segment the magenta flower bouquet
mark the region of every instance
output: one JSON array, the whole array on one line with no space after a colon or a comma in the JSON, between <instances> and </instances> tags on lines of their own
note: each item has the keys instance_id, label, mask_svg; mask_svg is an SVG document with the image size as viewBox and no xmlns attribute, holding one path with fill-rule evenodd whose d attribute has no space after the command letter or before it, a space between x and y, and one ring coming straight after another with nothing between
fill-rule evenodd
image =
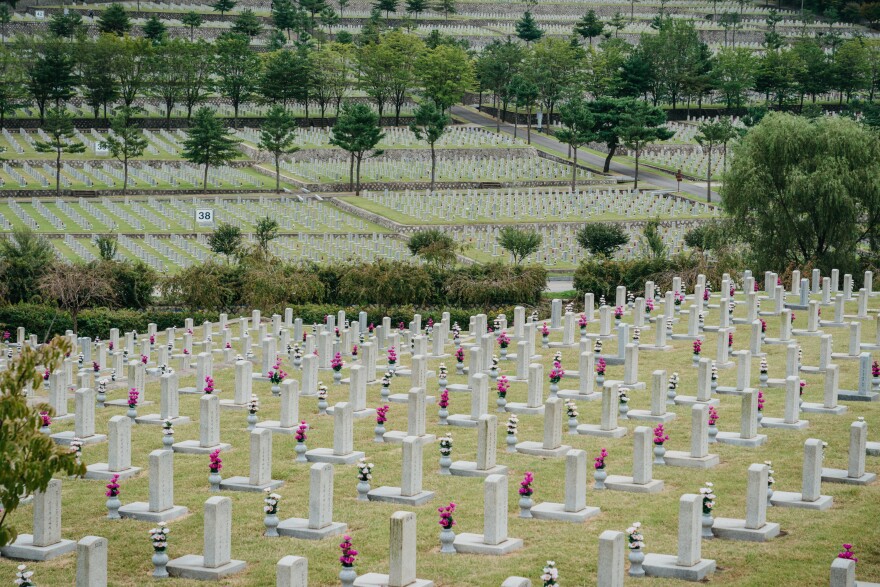
<instances>
[{"instance_id":1,"label":"magenta flower bouquet","mask_svg":"<svg viewBox=\"0 0 880 587\"><path fill-rule=\"evenodd\" d=\"M387 420L387 414L390 408L387 404L377 408L376 413L377 413L376 417L376 421L378 425L384 424Z\"/></svg>"},{"instance_id":2,"label":"magenta flower bouquet","mask_svg":"<svg viewBox=\"0 0 880 587\"><path fill-rule=\"evenodd\" d=\"M684 300L684 296L679 292L674 292L673 301L674 305L676 306L680 306Z\"/></svg>"},{"instance_id":3,"label":"magenta flower bouquet","mask_svg":"<svg viewBox=\"0 0 880 587\"><path fill-rule=\"evenodd\" d=\"M222 468L222 460L220 456L221 449L217 449L209 454L209 468L212 473L218 473Z\"/></svg>"},{"instance_id":4,"label":"magenta flower bouquet","mask_svg":"<svg viewBox=\"0 0 880 587\"><path fill-rule=\"evenodd\" d=\"M803 380L800 380L799 389L799 395L802 396L807 385L807 382Z\"/></svg>"},{"instance_id":5,"label":"magenta flower bouquet","mask_svg":"<svg viewBox=\"0 0 880 587\"><path fill-rule=\"evenodd\" d=\"M357 357L359 349L358 350L358 345L353 345L351 353L352 357Z\"/></svg>"},{"instance_id":6,"label":"magenta flower bouquet","mask_svg":"<svg viewBox=\"0 0 880 587\"><path fill-rule=\"evenodd\" d=\"M837 557L842 559L853 560L854 562L858 562L858 558L856 558L854 553L852 549L853 549L853 545L848 543L843 545L844 551L839 553Z\"/></svg>"},{"instance_id":7,"label":"magenta flower bouquet","mask_svg":"<svg viewBox=\"0 0 880 587\"><path fill-rule=\"evenodd\" d=\"M619 320L623 317L624 311L622 306L616 306L615 309L614 313L615 319Z\"/></svg>"},{"instance_id":8,"label":"magenta flower bouquet","mask_svg":"<svg viewBox=\"0 0 880 587\"><path fill-rule=\"evenodd\" d=\"M653 430L653 436L654 434L653 443L661 446L670 438L665 432L663 424L658 424Z\"/></svg>"},{"instance_id":9,"label":"magenta flower bouquet","mask_svg":"<svg viewBox=\"0 0 880 587\"><path fill-rule=\"evenodd\" d=\"M44 427L49 427L51 424L51 418L48 412L46 411L42 411L38 414L41 420L41 425Z\"/></svg>"},{"instance_id":10,"label":"magenta flower bouquet","mask_svg":"<svg viewBox=\"0 0 880 587\"><path fill-rule=\"evenodd\" d=\"M506 376L503 375L498 378L497 384L497 392L499 398L506 398L506 394L510 388L509 382Z\"/></svg>"},{"instance_id":11,"label":"magenta flower bouquet","mask_svg":"<svg viewBox=\"0 0 880 587\"><path fill-rule=\"evenodd\" d=\"M119 475L114 475L106 486L107 491L105 493L106 497L117 497L119 494L120 485L118 483Z\"/></svg>"},{"instance_id":12,"label":"magenta flower bouquet","mask_svg":"<svg viewBox=\"0 0 880 587\"><path fill-rule=\"evenodd\" d=\"M650 314L653 311L654 307L654 300L648 297L645 301L645 307L646 313Z\"/></svg>"},{"instance_id":13,"label":"magenta flower bouquet","mask_svg":"<svg viewBox=\"0 0 880 587\"><path fill-rule=\"evenodd\" d=\"M499 344L500 348L504 349L508 347L510 343L510 339L506 332L502 331L495 340Z\"/></svg>"},{"instance_id":14,"label":"magenta flower bouquet","mask_svg":"<svg viewBox=\"0 0 880 587\"><path fill-rule=\"evenodd\" d=\"M331 362L331 367L334 371L339 372L343 367L343 362L340 352L336 352Z\"/></svg>"},{"instance_id":15,"label":"magenta flower bouquet","mask_svg":"<svg viewBox=\"0 0 880 587\"><path fill-rule=\"evenodd\" d=\"M129 408L134 408L138 405L139 391L135 388L131 388L129 392L128 400L128 404Z\"/></svg>"},{"instance_id":16,"label":"magenta flower bouquet","mask_svg":"<svg viewBox=\"0 0 880 587\"><path fill-rule=\"evenodd\" d=\"M445 389L441 393L438 402L438 406L442 409L446 409L449 404L449 391Z\"/></svg>"},{"instance_id":17,"label":"magenta flower bouquet","mask_svg":"<svg viewBox=\"0 0 880 587\"><path fill-rule=\"evenodd\" d=\"M464 349L460 347L455 351L455 357L458 363L463 363L464 361Z\"/></svg>"},{"instance_id":18,"label":"magenta flower bouquet","mask_svg":"<svg viewBox=\"0 0 880 587\"><path fill-rule=\"evenodd\" d=\"M594 469L598 470L602 470L606 467L605 459L608 455L607 450L603 447L600 452L600 455L594 459Z\"/></svg>"},{"instance_id":19,"label":"magenta flower bouquet","mask_svg":"<svg viewBox=\"0 0 880 587\"><path fill-rule=\"evenodd\" d=\"M701 351L702 343L699 339L693 341L693 354L697 356L700 355Z\"/></svg>"},{"instance_id":20,"label":"magenta flower bouquet","mask_svg":"<svg viewBox=\"0 0 880 587\"><path fill-rule=\"evenodd\" d=\"M763 393L760 389L758 392L757 405L758 411L761 412L763 411L765 402L765 398Z\"/></svg>"},{"instance_id":21,"label":"magenta flower bouquet","mask_svg":"<svg viewBox=\"0 0 880 587\"><path fill-rule=\"evenodd\" d=\"M282 370L281 365L281 359L276 357L276 361L271 370L267 373L267 377L273 385L279 385L283 380L287 378L287 373Z\"/></svg>"},{"instance_id":22,"label":"magenta flower bouquet","mask_svg":"<svg viewBox=\"0 0 880 587\"><path fill-rule=\"evenodd\" d=\"M306 431L308 430L308 426L305 421L301 421L301 422L297 429L295 433L295 438L298 443L303 443L307 440L307 436Z\"/></svg>"},{"instance_id":23,"label":"magenta flower bouquet","mask_svg":"<svg viewBox=\"0 0 880 587\"><path fill-rule=\"evenodd\" d=\"M549 336L550 332L549 328L546 323L545 321L542 325L541 330L542 336L546 337Z\"/></svg>"},{"instance_id":24,"label":"magenta flower bouquet","mask_svg":"<svg viewBox=\"0 0 880 587\"><path fill-rule=\"evenodd\" d=\"M733 346L734 337L732 332L729 332L728 335L728 346L731 347Z\"/></svg>"},{"instance_id":25,"label":"magenta flower bouquet","mask_svg":"<svg viewBox=\"0 0 880 587\"><path fill-rule=\"evenodd\" d=\"M534 488L531 486L534 481L534 475L530 472L526 472L523 479L520 484L519 495L523 497L530 497L534 492Z\"/></svg>"},{"instance_id":26,"label":"magenta flower bouquet","mask_svg":"<svg viewBox=\"0 0 880 587\"><path fill-rule=\"evenodd\" d=\"M353 545L351 541L351 537L346 534L343 538L343 542L339 544L342 554L339 559L343 567L353 567L359 551L352 549Z\"/></svg>"},{"instance_id":27,"label":"magenta flower bouquet","mask_svg":"<svg viewBox=\"0 0 880 587\"><path fill-rule=\"evenodd\" d=\"M389 365L395 365L398 359L396 351L393 346L388 349L387 356L387 360Z\"/></svg>"},{"instance_id":28,"label":"magenta flower bouquet","mask_svg":"<svg viewBox=\"0 0 880 587\"><path fill-rule=\"evenodd\" d=\"M603 358L599 358L596 363L595 370L598 375L604 376L606 369L606 363Z\"/></svg>"},{"instance_id":29,"label":"magenta flower bouquet","mask_svg":"<svg viewBox=\"0 0 880 587\"><path fill-rule=\"evenodd\" d=\"M456 523L453 518L453 514L456 508L456 504L452 501L449 505L438 508L439 515L439 525L444 529L450 529L457 524Z\"/></svg>"},{"instance_id":30,"label":"magenta flower bouquet","mask_svg":"<svg viewBox=\"0 0 880 587\"><path fill-rule=\"evenodd\" d=\"M879 364L877 360L872 363L872 376L875 378L880 378L880 362Z\"/></svg>"},{"instance_id":31,"label":"magenta flower bouquet","mask_svg":"<svg viewBox=\"0 0 880 587\"><path fill-rule=\"evenodd\" d=\"M205 379L204 394L212 394L214 391L214 379L210 376L206 376Z\"/></svg>"},{"instance_id":32,"label":"magenta flower bouquet","mask_svg":"<svg viewBox=\"0 0 880 587\"><path fill-rule=\"evenodd\" d=\"M95 361L93 361L92 368L93 366L93 371L96 373L100 371L100 365Z\"/></svg>"},{"instance_id":33,"label":"magenta flower bouquet","mask_svg":"<svg viewBox=\"0 0 880 587\"><path fill-rule=\"evenodd\" d=\"M709 411L708 422L710 426L714 426L717 422L719 420L719 416L717 410L713 406L709 406Z\"/></svg>"},{"instance_id":34,"label":"magenta flower bouquet","mask_svg":"<svg viewBox=\"0 0 880 587\"><path fill-rule=\"evenodd\" d=\"M561 379L564 376L565 372L561 367L556 366L549 372L549 379L552 384L557 384Z\"/></svg>"},{"instance_id":35,"label":"magenta flower bouquet","mask_svg":"<svg viewBox=\"0 0 880 587\"><path fill-rule=\"evenodd\" d=\"M141 357L140 359L142 364L146 365L148 362L148 357L145 355L141 355Z\"/></svg>"},{"instance_id":36,"label":"magenta flower bouquet","mask_svg":"<svg viewBox=\"0 0 880 587\"><path fill-rule=\"evenodd\" d=\"M44 372L42 377L44 381L48 381L50 377L51 373L51 372L47 367Z\"/></svg>"},{"instance_id":37,"label":"magenta flower bouquet","mask_svg":"<svg viewBox=\"0 0 880 587\"><path fill-rule=\"evenodd\" d=\"M588 325L588 321L586 315L582 312L579 316L578 320L578 324L580 328L586 328Z\"/></svg>"}]
</instances>

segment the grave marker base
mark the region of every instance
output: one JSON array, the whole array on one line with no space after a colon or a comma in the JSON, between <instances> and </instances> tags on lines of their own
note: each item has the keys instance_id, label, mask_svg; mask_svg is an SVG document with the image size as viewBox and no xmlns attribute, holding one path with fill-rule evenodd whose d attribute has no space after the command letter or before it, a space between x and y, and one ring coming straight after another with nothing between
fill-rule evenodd
<instances>
[{"instance_id":1,"label":"grave marker base","mask_svg":"<svg viewBox=\"0 0 880 587\"><path fill-rule=\"evenodd\" d=\"M204 566L204 557L200 555L187 555L171 560L166 567L168 572L171 576L176 577L199 580L217 580L242 571L246 568L247 562L239 560L232 560L225 564L215 568L209 568Z\"/></svg>"},{"instance_id":2,"label":"grave marker base","mask_svg":"<svg viewBox=\"0 0 880 587\"><path fill-rule=\"evenodd\" d=\"M746 521L742 519L716 518L713 525L712 530L716 538L723 539L753 542L765 542L771 540L780 534L780 525L777 523L766 523L761 528L755 529L745 528Z\"/></svg>"},{"instance_id":3,"label":"grave marker base","mask_svg":"<svg viewBox=\"0 0 880 587\"><path fill-rule=\"evenodd\" d=\"M71 442L76 436L74 431L65 431L49 435L58 445L69 446ZM91 445L101 443L107 441L107 436L102 434L94 434L91 436L79 438L83 445Z\"/></svg>"},{"instance_id":4,"label":"grave marker base","mask_svg":"<svg viewBox=\"0 0 880 587\"><path fill-rule=\"evenodd\" d=\"M607 489L611 490L635 493L658 493L663 491L665 483L661 480L654 479L645 484L635 484L632 476L609 475L604 482Z\"/></svg>"},{"instance_id":5,"label":"grave marker base","mask_svg":"<svg viewBox=\"0 0 880 587\"><path fill-rule=\"evenodd\" d=\"M447 422L449 426L454 426L470 428L477 428L477 420L472 418L469 414L454 414L447 417Z\"/></svg>"},{"instance_id":6,"label":"grave marker base","mask_svg":"<svg viewBox=\"0 0 880 587\"><path fill-rule=\"evenodd\" d=\"M529 441L516 444L515 447L516 451L520 453L534 456L547 457L565 457L568 452L573 447L566 445L561 445L558 447L551 449L544 449L542 442Z\"/></svg>"},{"instance_id":7,"label":"grave marker base","mask_svg":"<svg viewBox=\"0 0 880 587\"><path fill-rule=\"evenodd\" d=\"M248 404L238 404L234 403L234 400L226 399L224 400L220 400L219 405L221 409L228 410L242 411L247 410Z\"/></svg>"},{"instance_id":8,"label":"grave marker base","mask_svg":"<svg viewBox=\"0 0 880 587\"><path fill-rule=\"evenodd\" d=\"M845 401L873 402L880 400L880 393L874 392L868 392L864 394L860 393L857 391L841 390L838 394L838 400Z\"/></svg>"},{"instance_id":9,"label":"grave marker base","mask_svg":"<svg viewBox=\"0 0 880 587\"><path fill-rule=\"evenodd\" d=\"M627 414L627 419L638 421L643 421L655 423L666 423L670 422L676 418L676 413L672 412L667 412L661 415L654 415L648 410L630 410Z\"/></svg>"},{"instance_id":10,"label":"grave marker base","mask_svg":"<svg viewBox=\"0 0 880 587\"><path fill-rule=\"evenodd\" d=\"M355 579L353 585L356 587L387 587L389 584L389 576L384 574L374 573L368 573ZM434 582L429 580L415 579L414 581L407 584L406 587L434 587Z\"/></svg>"},{"instance_id":11,"label":"grave marker base","mask_svg":"<svg viewBox=\"0 0 880 587\"><path fill-rule=\"evenodd\" d=\"M278 533L283 536L288 536L301 539L312 540L320 540L332 536L343 534L348 530L347 524L338 522L332 522L323 528L315 529L308 527L309 519L294 518L290 518L280 522L277 528Z\"/></svg>"},{"instance_id":12,"label":"grave marker base","mask_svg":"<svg viewBox=\"0 0 880 587\"><path fill-rule=\"evenodd\" d=\"M664 456L664 460L667 466L700 469L708 469L718 465L720 462L720 457L716 454L708 454L703 457L692 457L689 453L681 451L667 451Z\"/></svg>"},{"instance_id":13,"label":"grave marker base","mask_svg":"<svg viewBox=\"0 0 880 587\"><path fill-rule=\"evenodd\" d=\"M306 459L311 463L320 463L343 464L347 465L356 463L361 458L365 456L365 452L356 451L343 455L335 455L333 449L323 448L316 448L318 449L309 450L305 453Z\"/></svg>"},{"instance_id":14,"label":"grave marker base","mask_svg":"<svg viewBox=\"0 0 880 587\"><path fill-rule=\"evenodd\" d=\"M128 518L141 521L148 521L153 523L164 522L168 522L186 516L189 512L188 508L184 506L174 505L168 509L160 512L153 512L149 511L149 503L145 502L134 502L119 507L119 513L122 518Z\"/></svg>"},{"instance_id":15,"label":"grave marker base","mask_svg":"<svg viewBox=\"0 0 880 587\"><path fill-rule=\"evenodd\" d=\"M815 501L810 502L804 501L801 493L790 492L774 491L770 499L771 504L774 506L816 510L823 511L831 508L833 504L833 496L822 495Z\"/></svg>"},{"instance_id":16,"label":"grave marker base","mask_svg":"<svg viewBox=\"0 0 880 587\"><path fill-rule=\"evenodd\" d=\"M716 437L717 442L730 445L742 447L753 448L763 445L767 442L767 436L759 434L752 438L743 438L741 433L719 431Z\"/></svg>"},{"instance_id":17,"label":"grave marker base","mask_svg":"<svg viewBox=\"0 0 880 587\"><path fill-rule=\"evenodd\" d=\"M453 545L457 552L468 554L497 555L495 556L505 555L522 548L523 544L522 539L510 538L496 545L485 544L484 535L468 533L461 533L456 536Z\"/></svg>"},{"instance_id":18,"label":"grave marker base","mask_svg":"<svg viewBox=\"0 0 880 587\"><path fill-rule=\"evenodd\" d=\"M355 419L360 419L372 417L375 417L377 411L373 408L368 408L361 410L356 410L352 412L352 417ZM334 411L334 407L328 407L326 411L328 415L333 415ZM390 398L395 396L390 396L388 401L395 401ZM393 394L396 395L402 395L406 396L408 394ZM433 398L430 399L433 401Z\"/></svg>"},{"instance_id":19,"label":"grave marker base","mask_svg":"<svg viewBox=\"0 0 880 587\"><path fill-rule=\"evenodd\" d=\"M645 555L645 559L642 566L648 576L677 579L696 582L701 581L715 572L716 564L714 559L702 559L692 566L682 566L677 564L677 556L671 555L649 553Z\"/></svg>"},{"instance_id":20,"label":"grave marker base","mask_svg":"<svg viewBox=\"0 0 880 587\"><path fill-rule=\"evenodd\" d=\"M160 414L148 414L150 415L140 416L135 418L135 422L138 424L157 425L161 426L164 424L164 420ZM182 416L177 416L179 417L169 419L175 427L177 426L191 423L190 417Z\"/></svg>"},{"instance_id":21,"label":"grave marker base","mask_svg":"<svg viewBox=\"0 0 880 587\"><path fill-rule=\"evenodd\" d=\"M789 423L785 422L784 418L779 418L763 417L760 423L760 427L771 428L778 428L792 430L802 430L807 428L810 422L806 420L799 420L794 423Z\"/></svg>"},{"instance_id":22,"label":"grave marker base","mask_svg":"<svg viewBox=\"0 0 880 587\"><path fill-rule=\"evenodd\" d=\"M269 483L261 485L251 485L248 477L240 476L234 476L221 481L220 486L220 490L251 492L262 492L268 489L273 490L283 485L283 481L271 479Z\"/></svg>"},{"instance_id":23,"label":"grave marker base","mask_svg":"<svg viewBox=\"0 0 880 587\"><path fill-rule=\"evenodd\" d=\"M29 534L19 534L15 542L7 546L0 549L0 555L6 558L19 560L40 561L47 561L67 554L76 550L76 541L62 539L58 543L45 547L38 547L33 545L33 536Z\"/></svg>"},{"instance_id":24,"label":"grave marker base","mask_svg":"<svg viewBox=\"0 0 880 587\"><path fill-rule=\"evenodd\" d=\"M822 468L821 477L823 482L841 483L851 485L867 485L872 483L878 478L875 473L866 472L860 477L848 477L848 471L839 469Z\"/></svg>"},{"instance_id":25,"label":"grave marker base","mask_svg":"<svg viewBox=\"0 0 880 587\"><path fill-rule=\"evenodd\" d=\"M560 503L543 502L532 507L531 510L532 516L537 519L578 523L582 523L591 518L598 516L601 512L600 508L596 507L585 507L584 509L574 512L566 511L564 504Z\"/></svg>"},{"instance_id":26,"label":"grave marker base","mask_svg":"<svg viewBox=\"0 0 880 587\"><path fill-rule=\"evenodd\" d=\"M393 394L389 395L388 400L391 403L400 403L404 404L408 403L409 399L409 393L400 393L398 394ZM436 398L433 396L426 396L425 399L426 404L432 404L436 403ZM363 415L359 416L357 415L361 412L354 412L354 417L367 417ZM328 413L330 413L330 409L328 407ZM375 410L373 410L373 414L375 414Z\"/></svg>"},{"instance_id":27,"label":"grave marker base","mask_svg":"<svg viewBox=\"0 0 880 587\"><path fill-rule=\"evenodd\" d=\"M866 454L870 456L880 456L880 442L866 442Z\"/></svg>"},{"instance_id":28,"label":"grave marker base","mask_svg":"<svg viewBox=\"0 0 880 587\"><path fill-rule=\"evenodd\" d=\"M454 461L449 469L450 474L454 476L471 477L487 477L490 475L508 475L508 466L498 465L489 469L481 470L477 468L477 463L469 461Z\"/></svg>"},{"instance_id":29,"label":"grave marker base","mask_svg":"<svg viewBox=\"0 0 880 587\"><path fill-rule=\"evenodd\" d=\"M839 405L829 409L820 403L808 403L806 402L802 404L800 408L802 412L811 413L816 413L830 415L842 415L848 411L848 407Z\"/></svg>"},{"instance_id":30,"label":"grave marker base","mask_svg":"<svg viewBox=\"0 0 880 587\"><path fill-rule=\"evenodd\" d=\"M577 434L607 438L622 438L627 434L628 430L624 427L619 427L609 430L602 430L601 425L587 424L582 424L577 426Z\"/></svg>"},{"instance_id":31,"label":"grave marker base","mask_svg":"<svg viewBox=\"0 0 880 587\"><path fill-rule=\"evenodd\" d=\"M290 427L282 427L280 421L267 420L267 421L256 423L256 429L267 429L271 431L275 434L286 434L288 435L295 434L298 429L298 425Z\"/></svg>"},{"instance_id":32,"label":"grave marker base","mask_svg":"<svg viewBox=\"0 0 880 587\"><path fill-rule=\"evenodd\" d=\"M172 449L175 453L188 454L209 454L218 449L222 452L228 451L232 448L230 444L226 443L220 443L216 445L208 447L202 447L199 441L195 440L191 440L189 441L184 441L172 444Z\"/></svg>"},{"instance_id":33,"label":"grave marker base","mask_svg":"<svg viewBox=\"0 0 880 587\"><path fill-rule=\"evenodd\" d=\"M561 390L556 394L563 399L571 399L577 401L596 401L601 400L601 393L595 392L588 394L582 394L577 390L572 390L564 389L566 390Z\"/></svg>"},{"instance_id":34,"label":"grave marker base","mask_svg":"<svg viewBox=\"0 0 880 587\"><path fill-rule=\"evenodd\" d=\"M395 443L399 444L403 442L403 439L410 435L406 432L400 431L389 431L384 434L383 438L386 443ZM418 437L421 442L422 446L433 443L436 439L436 435L426 434Z\"/></svg>"},{"instance_id":35,"label":"grave marker base","mask_svg":"<svg viewBox=\"0 0 880 587\"><path fill-rule=\"evenodd\" d=\"M506 404L505 408L508 413L523 415L544 415L545 407L543 404L539 406L528 406L528 404L519 402L512 402Z\"/></svg>"},{"instance_id":36,"label":"grave marker base","mask_svg":"<svg viewBox=\"0 0 880 587\"><path fill-rule=\"evenodd\" d=\"M97 463L87 466L87 472L83 478L93 480L110 480L114 475L118 475L120 481L134 477L141 471L141 467L130 467L121 471L109 471L109 463Z\"/></svg>"},{"instance_id":37,"label":"grave marker base","mask_svg":"<svg viewBox=\"0 0 880 587\"><path fill-rule=\"evenodd\" d=\"M677 395L674 399L675 405L688 406L692 406L696 404L703 404L715 407L718 407L720 404L720 400L713 398L707 401L698 401L695 396L689 396Z\"/></svg>"},{"instance_id":38,"label":"grave marker base","mask_svg":"<svg viewBox=\"0 0 880 587\"><path fill-rule=\"evenodd\" d=\"M378 501L413 506L420 506L425 504L433 498L435 493L431 491L423 491L413 496L402 496L400 487L382 486L368 492L367 496L370 501Z\"/></svg>"}]
</instances>

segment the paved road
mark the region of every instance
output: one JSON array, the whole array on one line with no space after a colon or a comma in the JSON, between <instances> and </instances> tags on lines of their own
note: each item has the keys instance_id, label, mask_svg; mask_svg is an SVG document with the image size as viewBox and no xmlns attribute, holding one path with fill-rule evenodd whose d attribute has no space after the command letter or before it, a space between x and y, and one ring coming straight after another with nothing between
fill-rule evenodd
<instances>
[{"instance_id":1,"label":"paved road","mask_svg":"<svg viewBox=\"0 0 880 587\"><path fill-rule=\"evenodd\" d=\"M487 115L461 106L453 106L452 114L471 123L496 129L497 120ZM639 179L663 189L675 191L677 187L674 178L640 167ZM531 138L532 143L563 153L567 152L567 146L553 138L533 133ZM683 181L681 185L681 191L702 200L706 200L706 191L705 186ZM577 161L601 170L604 165L604 157L589 153L579 152ZM625 176L634 177L634 165L612 160L610 168L611 173ZM501 131L513 136L513 125L506 123L501 123ZM719 198L717 192L713 190L712 202L717 202ZM525 136L525 127L520 127L519 137Z\"/></svg>"}]
</instances>

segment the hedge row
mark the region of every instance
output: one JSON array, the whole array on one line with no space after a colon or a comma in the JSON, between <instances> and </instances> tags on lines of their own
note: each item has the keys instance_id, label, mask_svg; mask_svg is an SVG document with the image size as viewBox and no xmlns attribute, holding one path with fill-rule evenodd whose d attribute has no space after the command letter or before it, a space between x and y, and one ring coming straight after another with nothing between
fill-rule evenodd
<instances>
[{"instance_id":1,"label":"hedge row","mask_svg":"<svg viewBox=\"0 0 880 587\"><path fill-rule=\"evenodd\" d=\"M146 332L150 323L155 323L159 331L172 327L182 327L186 318L193 318L196 324L206 321L216 322L219 318L219 312L186 312L178 310L162 310L156 309L140 310L96 308L82 311L78 317L78 335L108 339L110 328L119 328L121 332L131 331ZM453 307L423 308L410 307L380 308L376 306L342 306L330 304L291 305L295 317L301 317L306 324L323 322L324 316L343 310L350 319L356 319L360 311L366 311L370 321L379 324L383 316L389 316L394 326L402 321L408 323L416 313L421 314L423 325L430 318L436 321L441 320L443 312L449 312L451 321L459 323L463 328L467 328L470 316L486 312L491 319L500 314L505 314L512 324L514 306L503 306L489 310L485 308L457 308ZM42 341L72 329L72 319L68 312L46 305L30 304L0 305L0 330L12 331L21 326L30 334L37 334Z\"/></svg>"}]
</instances>

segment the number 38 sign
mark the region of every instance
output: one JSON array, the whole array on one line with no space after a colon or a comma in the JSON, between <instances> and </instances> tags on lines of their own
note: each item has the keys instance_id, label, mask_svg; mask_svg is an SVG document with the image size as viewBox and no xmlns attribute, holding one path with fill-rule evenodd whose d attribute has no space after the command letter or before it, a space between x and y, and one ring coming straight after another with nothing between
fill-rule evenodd
<instances>
[{"instance_id":1,"label":"number 38 sign","mask_svg":"<svg viewBox=\"0 0 880 587\"><path fill-rule=\"evenodd\" d=\"M213 224L214 220L214 213L213 209L196 209L195 214L195 219L197 223L202 224Z\"/></svg>"}]
</instances>

